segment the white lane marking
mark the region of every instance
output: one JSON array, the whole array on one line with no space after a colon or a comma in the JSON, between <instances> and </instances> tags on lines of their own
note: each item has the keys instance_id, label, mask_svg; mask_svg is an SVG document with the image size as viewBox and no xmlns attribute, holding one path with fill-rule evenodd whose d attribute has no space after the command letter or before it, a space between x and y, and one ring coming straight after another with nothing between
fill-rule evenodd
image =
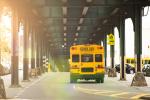
<instances>
[{"instance_id":1,"label":"white lane marking","mask_svg":"<svg viewBox=\"0 0 150 100\"><path fill-rule=\"evenodd\" d=\"M19 96L23 94L24 91L32 86L40 81L46 77L45 75L44 77L42 77L37 80L36 80L26 87L18 93L17 94L14 98L18 98Z\"/></svg>"}]
</instances>

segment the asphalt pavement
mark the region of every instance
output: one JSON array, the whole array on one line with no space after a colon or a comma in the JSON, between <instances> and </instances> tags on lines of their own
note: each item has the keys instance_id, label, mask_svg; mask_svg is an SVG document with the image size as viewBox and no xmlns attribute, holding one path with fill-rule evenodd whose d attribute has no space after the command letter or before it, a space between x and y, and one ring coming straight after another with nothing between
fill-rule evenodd
<instances>
[{"instance_id":1,"label":"asphalt pavement","mask_svg":"<svg viewBox=\"0 0 150 100\"><path fill-rule=\"evenodd\" d=\"M107 75L105 75L105 82L103 83L96 83L96 82L92 80L88 81L83 80L79 80L78 83L72 84L70 84L69 77L69 73L65 72L50 72L42 75L37 78L30 78L30 81L28 82L22 82L22 77L20 74L20 83L21 87L17 88L10 88L10 75L4 76L2 77L5 83L6 94L8 99L23 100L138 100L138 98L145 96L149 96L150 94L150 77L146 77L146 78L148 85L147 87L131 87L130 85L132 81L134 74L127 74L127 80L125 81L120 81L119 78L119 74L114 78L107 77Z\"/></svg>"}]
</instances>

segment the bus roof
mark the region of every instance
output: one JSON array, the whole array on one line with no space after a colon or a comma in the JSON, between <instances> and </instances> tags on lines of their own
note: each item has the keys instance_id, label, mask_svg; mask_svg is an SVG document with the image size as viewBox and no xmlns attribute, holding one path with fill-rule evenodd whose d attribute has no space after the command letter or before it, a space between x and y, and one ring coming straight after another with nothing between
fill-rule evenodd
<instances>
[{"instance_id":1,"label":"bus roof","mask_svg":"<svg viewBox=\"0 0 150 100\"><path fill-rule=\"evenodd\" d=\"M76 47L89 46L94 46L92 47L98 46L102 47L104 46L93 44L84 44L82 45L75 45L70 47L70 48L72 47Z\"/></svg>"},{"instance_id":2,"label":"bus roof","mask_svg":"<svg viewBox=\"0 0 150 100\"><path fill-rule=\"evenodd\" d=\"M90 44L85 44L87 45L79 45L71 46L70 49L70 53L78 53L76 54L81 53L93 53L94 52L95 53L104 52L104 50L103 46Z\"/></svg>"}]
</instances>

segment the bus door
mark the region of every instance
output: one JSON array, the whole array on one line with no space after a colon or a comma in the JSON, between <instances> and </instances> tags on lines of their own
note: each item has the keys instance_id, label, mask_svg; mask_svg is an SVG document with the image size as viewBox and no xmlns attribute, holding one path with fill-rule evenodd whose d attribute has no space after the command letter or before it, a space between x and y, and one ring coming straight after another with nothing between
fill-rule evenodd
<instances>
[{"instance_id":1,"label":"bus door","mask_svg":"<svg viewBox=\"0 0 150 100\"><path fill-rule=\"evenodd\" d=\"M92 54L81 54L81 74L93 74L95 69L94 66L94 55Z\"/></svg>"}]
</instances>

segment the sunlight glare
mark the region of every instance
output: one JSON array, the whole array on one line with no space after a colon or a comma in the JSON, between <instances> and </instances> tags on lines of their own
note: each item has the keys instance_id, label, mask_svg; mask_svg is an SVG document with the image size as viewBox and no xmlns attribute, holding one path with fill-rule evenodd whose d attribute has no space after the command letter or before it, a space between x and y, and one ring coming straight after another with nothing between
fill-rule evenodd
<instances>
[{"instance_id":1,"label":"sunlight glare","mask_svg":"<svg viewBox=\"0 0 150 100\"><path fill-rule=\"evenodd\" d=\"M2 24L3 25L7 28L10 28L11 26L11 17L7 15L3 15L1 18Z\"/></svg>"}]
</instances>

